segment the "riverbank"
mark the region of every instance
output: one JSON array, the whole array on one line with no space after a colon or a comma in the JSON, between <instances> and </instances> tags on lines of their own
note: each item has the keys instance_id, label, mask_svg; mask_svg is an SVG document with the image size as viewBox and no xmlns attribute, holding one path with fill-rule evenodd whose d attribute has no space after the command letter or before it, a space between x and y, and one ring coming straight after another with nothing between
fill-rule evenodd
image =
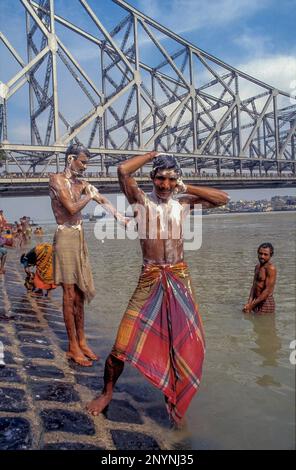
<instances>
[{"instance_id":1,"label":"riverbank","mask_svg":"<svg viewBox=\"0 0 296 470\"><path fill-rule=\"evenodd\" d=\"M66 359L67 339L61 309L61 290L57 289L51 299L32 297L26 294L23 284L24 276L18 262L19 254L15 251L10 251L6 267L6 274L0 277L0 340L4 346L4 355L5 367L0 367L0 450L41 449L67 449L128 450L142 449L149 450L182 448L187 450L189 445L184 439L185 433L171 431L166 413L165 406L159 407L159 392L145 382L133 368L126 366L125 370L106 414L94 418L85 411L85 404L90 400L103 388L103 364L109 347L104 340L105 334L90 327L87 331L87 336L92 347L103 359L89 368L83 368Z\"/></svg>"}]
</instances>

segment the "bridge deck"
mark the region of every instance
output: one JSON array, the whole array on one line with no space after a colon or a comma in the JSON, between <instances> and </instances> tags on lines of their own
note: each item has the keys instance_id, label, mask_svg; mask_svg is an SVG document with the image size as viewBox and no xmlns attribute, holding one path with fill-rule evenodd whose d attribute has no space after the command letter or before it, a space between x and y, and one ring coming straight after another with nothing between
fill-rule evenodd
<instances>
[{"instance_id":1,"label":"bridge deck","mask_svg":"<svg viewBox=\"0 0 296 470\"><path fill-rule=\"evenodd\" d=\"M227 190L233 189L264 188L271 188L292 187L296 186L296 176L278 176L256 177L245 176L241 177L217 176L209 176L205 177L193 176L183 178L187 184L208 185ZM0 196L5 197L30 196L43 196L48 194L48 187L49 177L6 177L0 179ZM120 192L119 182L117 177L86 177L86 179L97 187L102 193L115 193ZM150 190L152 187L151 179L145 176L136 178L140 187L145 190Z\"/></svg>"}]
</instances>

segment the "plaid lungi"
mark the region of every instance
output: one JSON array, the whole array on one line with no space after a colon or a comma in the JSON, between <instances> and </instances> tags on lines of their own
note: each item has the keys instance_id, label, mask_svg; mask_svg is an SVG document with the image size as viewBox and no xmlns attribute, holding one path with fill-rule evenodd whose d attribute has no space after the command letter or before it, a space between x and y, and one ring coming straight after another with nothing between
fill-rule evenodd
<instances>
[{"instance_id":1,"label":"plaid lungi","mask_svg":"<svg viewBox=\"0 0 296 470\"><path fill-rule=\"evenodd\" d=\"M275 312L275 303L273 295L269 295L266 300L257 305L253 310L255 313L262 314L271 314Z\"/></svg>"},{"instance_id":2,"label":"plaid lungi","mask_svg":"<svg viewBox=\"0 0 296 470\"><path fill-rule=\"evenodd\" d=\"M194 297L187 265L182 262L175 265L144 265L138 284L120 324L116 340L112 350L111 354L123 361L129 361L151 382L163 392L166 398L168 411L173 420L177 422L183 417L190 403L200 384L205 350L205 343L202 323Z\"/></svg>"}]
</instances>

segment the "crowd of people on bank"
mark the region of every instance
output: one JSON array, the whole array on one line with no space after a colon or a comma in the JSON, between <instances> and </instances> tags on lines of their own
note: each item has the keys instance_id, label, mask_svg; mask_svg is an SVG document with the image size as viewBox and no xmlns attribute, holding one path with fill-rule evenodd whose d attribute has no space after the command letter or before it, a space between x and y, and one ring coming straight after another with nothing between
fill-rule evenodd
<instances>
[{"instance_id":1,"label":"crowd of people on bank","mask_svg":"<svg viewBox=\"0 0 296 470\"><path fill-rule=\"evenodd\" d=\"M21 255L20 261L25 271L25 286L28 292L40 294L47 294L55 285L51 282L52 260L52 245L47 243L39 243L30 251ZM4 274L8 250L13 249L21 250L30 242L33 234L35 238L44 236L43 228L39 225L32 231L32 222L29 216L22 216L18 221L11 223L7 220L2 209L0 209L0 275ZM40 242L43 240L40 237Z\"/></svg>"}]
</instances>

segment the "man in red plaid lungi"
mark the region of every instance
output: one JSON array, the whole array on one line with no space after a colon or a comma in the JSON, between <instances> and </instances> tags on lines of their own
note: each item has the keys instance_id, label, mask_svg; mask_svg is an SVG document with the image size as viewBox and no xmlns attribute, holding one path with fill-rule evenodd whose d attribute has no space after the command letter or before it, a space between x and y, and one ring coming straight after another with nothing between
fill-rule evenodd
<instances>
[{"instance_id":1,"label":"man in red plaid lungi","mask_svg":"<svg viewBox=\"0 0 296 470\"><path fill-rule=\"evenodd\" d=\"M86 406L91 414L96 415L105 409L111 400L114 386L123 369L125 361L129 361L154 385L162 391L165 397L170 418L176 423L180 422L200 384L204 354L204 333L193 292L187 265L184 261L183 244L183 221L186 215L197 203L207 208L226 204L228 197L225 192L208 187L186 186L181 179L182 172L175 157L152 152L129 159L121 164L117 170L121 187L131 205L133 204L143 256L143 266L138 284L120 324L116 340L112 350L106 361L104 377L104 388L102 394ZM132 174L153 160L152 176L153 190L151 194L146 194L139 188ZM173 197L179 193L184 193L179 199Z\"/></svg>"},{"instance_id":2,"label":"man in red plaid lungi","mask_svg":"<svg viewBox=\"0 0 296 470\"><path fill-rule=\"evenodd\" d=\"M275 312L275 304L273 295L276 279L276 267L272 264L271 259L274 253L274 249L271 243L262 243L258 248L258 257L259 263L256 265L253 283L247 304L243 307L243 312L248 313L252 311L258 314L271 314Z\"/></svg>"}]
</instances>

